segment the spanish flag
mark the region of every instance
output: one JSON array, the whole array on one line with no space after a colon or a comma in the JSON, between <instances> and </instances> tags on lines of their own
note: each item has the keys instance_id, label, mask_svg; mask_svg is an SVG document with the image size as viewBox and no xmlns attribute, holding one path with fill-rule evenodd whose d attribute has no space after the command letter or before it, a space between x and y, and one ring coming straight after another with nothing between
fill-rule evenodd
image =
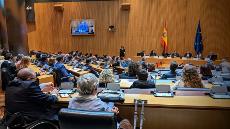
<instances>
[{"instance_id":1,"label":"spanish flag","mask_svg":"<svg viewBox=\"0 0 230 129\"><path fill-rule=\"evenodd\" d=\"M164 28L163 33L161 39L161 43L163 47L163 54L167 53L168 43L167 33L167 29L166 22L164 24Z\"/></svg>"}]
</instances>

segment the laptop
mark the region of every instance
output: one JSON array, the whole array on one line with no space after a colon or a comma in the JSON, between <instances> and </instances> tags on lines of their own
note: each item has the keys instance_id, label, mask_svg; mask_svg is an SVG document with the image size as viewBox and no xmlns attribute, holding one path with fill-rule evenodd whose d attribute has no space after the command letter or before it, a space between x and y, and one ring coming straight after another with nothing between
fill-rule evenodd
<instances>
[{"instance_id":1,"label":"laptop","mask_svg":"<svg viewBox=\"0 0 230 129\"><path fill-rule=\"evenodd\" d=\"M173 97L174 95L172 91L171 90L170 86L168 85L159 85L157 86L156 87L156 92L154 94L155 97Z\"/></svg>"},{"instance_id":2,"label":"laptop","mask_svg":"<svg viewBox=\"0 0 230 129\"><path fill-rule=\"evenodd\" d=\"M227 87L223 86L213 86L211 90L210 96L215 99L230 99L230 94L228 92Z\"/></svg>"},{"instance_id":3,"label":"laptop","mask_svg":"<svg viewBox=\"0 0 230 129\"><path fill-rule=\"evenodd\" d=\"M118 83L108 83L107 86L107 90L116 91L120 91L120 84Z\"/></svg>"},{"instance_id":4,"label":"laptop","mask_svg":"<svg viewBox=\"0 0 230 129\"><path fill-rule=\"evenodd\" d=\"M60 87L59 94L71 94L75 91L73 89L74 87L74 83L72 82L62 82Z\"/></svg>"}]
</instances>

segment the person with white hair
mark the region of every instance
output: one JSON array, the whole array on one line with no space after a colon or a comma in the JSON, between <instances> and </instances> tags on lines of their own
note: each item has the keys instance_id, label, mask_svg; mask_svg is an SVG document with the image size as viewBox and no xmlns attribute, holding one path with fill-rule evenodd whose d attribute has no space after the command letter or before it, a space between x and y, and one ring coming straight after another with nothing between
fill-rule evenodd
<instances>
[{"instance_id":1,"label":"person with white hair","mask_svg":"<svg viewBox=\"0 0 230 129\"><path fill-rule=\"evenodd\" d=\"M89 73L84 75L79 78L77 84L77 88L79 92L79 95L71 99L69 102L68 108L73 109L85 110L92 111L103 111L114 112L117 116L119 112L119 111L117 107L112 107L112 108L106 103L100 100L102 99L98 98L97 97L97 88L99 81L97 77L93 74L91 73ZM122 119L124 120L120 121L120 125L119 128L126 129L132 129L132 125L130 123L127 119Z\"/></svg>"},{"instance_id":2,"label":"person with white hair","mask_svg":"<svg viewBox=\"0 0 230 129\"><path fill-rule=\"evenodd\" d=\"M77 84L77 88L79 92L78 96L75 97L70 100L69 103L68 108L75 109L79 109L95 111L110 111L116 113L116 114L120 112L119 111L117 107L112 107L112 108L106 103L100 100L102 99L98 98L97 97L97 87L99 83L99 81L97 77L93 74L91 73L89 73L84 75L79 78Z\"/></svg>"}]
</instances>

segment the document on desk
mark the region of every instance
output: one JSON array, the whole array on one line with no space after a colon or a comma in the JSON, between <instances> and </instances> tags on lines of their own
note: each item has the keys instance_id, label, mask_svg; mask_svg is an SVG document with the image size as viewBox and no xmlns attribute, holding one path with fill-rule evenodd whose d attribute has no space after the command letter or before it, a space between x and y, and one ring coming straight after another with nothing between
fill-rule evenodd
<instances>
[{"instance_id":1,"label":"document on desk","mask_svg":"<svg viewBox=\"0 0 230 129\"><path fill-rule=\"evenodd\" d=\"M129 88L133 83L133 82L137 80L138 79L119 79L121 80L120 83L120 87L123 88Z\"/></svg>"}]
</instances>

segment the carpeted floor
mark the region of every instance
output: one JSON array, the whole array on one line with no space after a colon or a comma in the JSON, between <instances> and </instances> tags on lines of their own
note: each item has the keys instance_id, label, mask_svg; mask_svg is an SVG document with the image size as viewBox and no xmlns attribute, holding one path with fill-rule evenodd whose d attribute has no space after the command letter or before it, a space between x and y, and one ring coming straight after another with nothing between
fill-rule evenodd
<instances>
[{"instance_id":1,"label":"carpeted floor","mask_svg":"<svg viewBox=\"0 0 230 129\"><path fill-rule=\"evenodd\" d=\"M4 113L5 100L5 96L3 92L0 91L0 119L3 117Z\"/></svg>"}]
</instances>

